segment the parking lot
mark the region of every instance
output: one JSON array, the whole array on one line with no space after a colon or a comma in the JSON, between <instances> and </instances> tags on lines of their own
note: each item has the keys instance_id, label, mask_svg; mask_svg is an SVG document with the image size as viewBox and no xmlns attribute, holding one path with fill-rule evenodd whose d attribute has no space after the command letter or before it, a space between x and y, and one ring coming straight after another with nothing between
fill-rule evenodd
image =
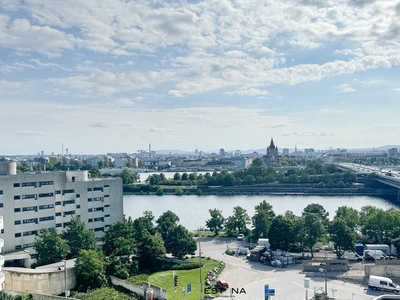
<instances>
[{"instance_id":1,"label":"parking lot","mask_svg":"<svg viewBox=\"0 0 400 300\"><path fill-rule=\"evenodd\" d=\"M309 279L308 298L312 297L315 289L324 289L325 283L324 273L316 274L321 276L307 278L302 271L302 265L295 264L282 268L275 268L256 262L249 261L243 257L230 256L225 254L225 250L229 249L236 249L245 243L232 238L199 238L198 241L201 242L201 248L203 256L221 260L226 263L226 267L220 277L227 280L231 289L222 294L218 299L233 299L260 300L265 299L264 292L264 285L268 284L270 289L275 289L275 296L268 298L275 300L297 299L302 300L306 298L306 290L304 287L304 279ZM328 278L327 281L328 294L331 298L345 300L353 300L372 299L384 293L379 291L373 291L362 284L356 283L352 280L333 280ZM351 264L352 268L348 271L349 278L352 278L352 274L361 278L363 274L361 263Z\"/></svg>"}]
</instances>

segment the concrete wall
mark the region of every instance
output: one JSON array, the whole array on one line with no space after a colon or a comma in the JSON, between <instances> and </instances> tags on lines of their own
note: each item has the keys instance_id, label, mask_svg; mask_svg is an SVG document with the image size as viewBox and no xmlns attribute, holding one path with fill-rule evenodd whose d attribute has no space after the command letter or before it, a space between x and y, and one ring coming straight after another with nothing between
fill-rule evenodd
<instances>
[{"instance_id":1,"label":"concrete wall","mask_svg":"<svg viewBox=\"0 0 400 300\"><path fill-rule=\"evenodd\" d=\"M65 271L35 269L15 268L4 268L5 280L3 286L4 290L10 290L24 293L24 292L53 295L59 295L65 292ZM74 272L72 268L67 270L67 289L70 290L76 287L76 280Z\"/></svg>"},{"instance_id":2,"label":"concrete wall","mask_svg":"<svg viewBox=\"0 0 400 300\"><path fill-rule=\"evenodd\" d=\"M65 297L63 297L51 295L40 294L30 293L33 297L34 300L58 300L65 299ZM6 293L14 296L19 295L23 295L26 293L11 291L5 291ZM69 300L79 300L79 299L68 297Z\"/></svg>"},{"instance_id":3,"label":"concrete wall","mask_svg":"<svg viewBox=\"0 0 400 300\"><path fill-rule=\"evenodd\" d=\"M109 276L112 284L116 286L121 286L135 293L144 297L147 290L153 290L153 294L156 299L163 300L167 300L167 291L164 289L150 284L144 281L142 287L128 283L127 281L117 278L113 276Z\"/></svg>"},{"instance_id":4,"label":"concrete wall","mask_svg":"<svg viewBox=\"0 0 400 300\"><path fill-rule=\"evenodd\" d=\"M387 277L396 278L400 278L400 266L398 265L365 265L364 268L365 276L373 275Z\"/></svg>"}]
</instances>

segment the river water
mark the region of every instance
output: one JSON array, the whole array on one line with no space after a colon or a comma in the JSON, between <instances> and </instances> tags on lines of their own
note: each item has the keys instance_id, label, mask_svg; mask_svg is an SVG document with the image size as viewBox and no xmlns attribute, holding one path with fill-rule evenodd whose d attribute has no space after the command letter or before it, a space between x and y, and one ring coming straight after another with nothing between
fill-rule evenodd
<instances>
[{"instance_id":1,"label":"river water","mask_svg":"<svg viewBox=\"0 0 400 300\"><path fill-rule=\"evenodd\" d=\"M364 196L352 196L346 197L340 196L336 197L332 196L285 196L263 195L253 195L217 196L212 195L208 196L185 195L181 196L167 195L162 196L150 195L124 195L123 199L124 203L124 212L125 216L134 219L142 216L144 211L152 211L156 219L163 213L170 210L176 214L180 219L179 223L189 230L195 230L201 227L205 227L206 220L210 218L209 209L217 208L222 211L223 217L228 217L233 214L233 207L240 206L247 210L250 217L254 215L256 205L265 200L272 205L275 214L284 214L287 210L291 210L294 214L300 216L303 210L308 204L315 203L322 205L328 213L331 220L339 206L348 206L360 210L362 206L371 205L385 210L393 207L399 209L400 206L384 199Z\"/></svg>"}]
</instances>

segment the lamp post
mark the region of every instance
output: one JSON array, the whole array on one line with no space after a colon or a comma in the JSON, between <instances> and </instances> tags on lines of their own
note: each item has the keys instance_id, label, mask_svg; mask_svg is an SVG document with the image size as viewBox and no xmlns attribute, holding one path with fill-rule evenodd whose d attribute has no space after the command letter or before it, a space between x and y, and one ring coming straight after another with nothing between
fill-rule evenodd
<instances>
[{"instance_id":1,"label":"lamp post","mask_svg":"<svg viewBox=\"0 0 400 300\"><path fill-rule=\"evenodd\" d=\"M69 297L68 296L67 291L68 293L67 286L67 270L66 266L67 266L66 260L64 260L64 272L65 288L65 298Z\"/></svg>"},{"instance_id":2,"label":"lamp post","mask_svg":"<svg viewBox=\"0 0 400 300\"><path fill-rule=\"evenodd\" d=\"M200 300L202 300L202 269L201 254L202 256L201 248L201 244L199 241L199 254L200 266L199 270L200 276Z\"/></svg>"},{"instance_id":3,"label":"lamp post","mask_svg":"<svg viewBox=\"0 0 400 300\"><path fill-rule=\"evenodd\" d=\"M320 273L321 272L325 272L325 293L326 297L328 295L327 292L327 267L325 264L325 268L319 268Z\"/></svg>"}]
</instances>

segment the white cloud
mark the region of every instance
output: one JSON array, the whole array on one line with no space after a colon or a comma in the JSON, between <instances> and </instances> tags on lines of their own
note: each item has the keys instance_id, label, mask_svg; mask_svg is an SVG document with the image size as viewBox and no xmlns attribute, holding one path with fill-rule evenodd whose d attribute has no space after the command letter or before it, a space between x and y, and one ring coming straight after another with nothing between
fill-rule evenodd
<instances>
[{"instance_id":1,"label":"white cloud","mask_svg":"<svg viewBox=\"0 0 400 300\"><path fill-rule=\"evenodd\" d=\"M353 87L348 84L342 84L340 85L335 87L335 88L338 92L339 93L349 93L356 92L356 91Z\"/></svg>"},{"instance_id":2,"label":"white cloud","mask_svg":"<svg viewBox=\"0 0 400 300\"><path fill-rule=\"evenodd\" d=\"M234 95L234 94L246 96L264 96L268 95L268 91L266 90L262 90L254 88L250 88L248 89L244 89L231 92L225 92L224 94Z\"/></svg>"},{"instance_id":3,"label":"white cloud","mask_svg":"<svg viewBox=\"0 0 400 300\"><path fill-rule=\"evenodd\" d=\"M322 113L335 114L342 114L346 112L343 110L333 109L329 108L325 108L320 110Z\"/></svg>"}]
</instances>

